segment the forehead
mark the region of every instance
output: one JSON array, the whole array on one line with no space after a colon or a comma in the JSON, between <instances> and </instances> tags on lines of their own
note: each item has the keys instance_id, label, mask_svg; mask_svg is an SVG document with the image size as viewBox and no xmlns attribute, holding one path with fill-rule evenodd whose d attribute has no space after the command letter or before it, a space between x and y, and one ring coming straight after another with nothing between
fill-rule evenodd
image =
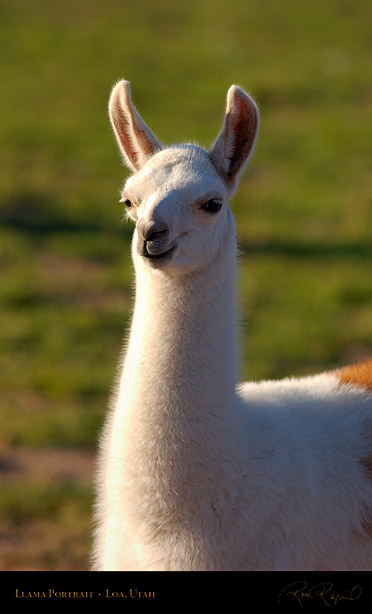
<instances>
[{"instance_id":1,"label":"forehead","mask_svg":"<svg viewBox=\"0 0 372 614\"><path fill-rule=\"evenodd\" d=\"M149 160L139 173L129 178L125 186L126 190L135 193L137 198L143 199L155 192L168 193L172 191L180 193L190 192L190 196L199 192L204 193L216 191L215 197L224 197L225 193L224 183L217 173L209 157L208 153L199 147L190 145L182 147L176 147L163 150Z\"/></svg>"}]
</instances>

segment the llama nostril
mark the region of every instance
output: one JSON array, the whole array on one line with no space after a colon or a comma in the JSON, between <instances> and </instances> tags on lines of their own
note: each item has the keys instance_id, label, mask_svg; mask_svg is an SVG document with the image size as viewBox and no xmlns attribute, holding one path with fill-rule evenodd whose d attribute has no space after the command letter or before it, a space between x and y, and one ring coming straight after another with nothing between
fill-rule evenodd
<instances>
[{"instance_id":1,"label":"llama nostril","mask_svg":"<svg viewBox=\"0 0 372 614\"><path fill-rule=\"evenodd\" d=\"M147 222L141 220L137 225L137 229L140 240L137 247L139 255L148 257L149 256L157 255L167 250L168 237L169 233L169 228L167 224L160 220Z\"/></svg>"},{"instance_id":2,"label":"llama nostril","mask_svg":"<svg viewBox=\"0 0 372 614\"><path fill-rule=\"evenodd\" d=\"M168 229L164 229L162 230L158 230L150 232L147 236L145 240L146 242L153 241L159 238L168 233Z\"/></svg>"},{"instance_id":3,"label":"llama nostril","mask_svg":"<svg viewBox=\"0 0 372 614\"><path fill-rule=\"evenodd\" d=\"M139 222L137 226L138 232L140 236L145 242L149 241L153 241L157 239L162 238L169 232L168 226L164 223L160 222L155 222L149 223Z\"/></svg>"}]
</instances>

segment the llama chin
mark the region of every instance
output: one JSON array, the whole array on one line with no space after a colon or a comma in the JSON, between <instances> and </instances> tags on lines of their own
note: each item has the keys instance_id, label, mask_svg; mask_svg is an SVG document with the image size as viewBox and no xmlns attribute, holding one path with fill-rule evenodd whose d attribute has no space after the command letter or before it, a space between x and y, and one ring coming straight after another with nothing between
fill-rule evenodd
<instances>
[{"instance_id":1,"label":"llama chin","mask_svg":"<svg viewBox=\"0 0 372 614\"><path fill-rule=\"evenodd\" d=\"M234 219L228 202L237 187L238 179L254 149L259 123L257 105L238 85L229 88L223 127L210 151L190 144L163 147L141 118L132 102L129 83L121 80L112 91L109 107L110 118L125 164L134 172L124 186L122 201L135 225L132 244L132 257L136 274L134 306L129 336L111 408L102 435L98 465L95 544L92 563L95 570L171 571L276 570L371 570L372 564L372 361L343 370L308 377L238 384L237 329L235 297L236 239Z\"/></svg>"}]
</instances>

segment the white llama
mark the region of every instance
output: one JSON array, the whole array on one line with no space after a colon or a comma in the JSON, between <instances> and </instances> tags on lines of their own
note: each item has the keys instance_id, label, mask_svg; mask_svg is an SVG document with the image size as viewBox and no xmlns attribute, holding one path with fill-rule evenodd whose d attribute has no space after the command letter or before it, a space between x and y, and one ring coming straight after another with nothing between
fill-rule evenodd
<instances>
[{"instance_id":1,"label":"white llama","mask_svg":"<svg viewBox=\"0 0 372 614\"><path fill-rule=\"evenodd\" d=\"M103 432L99 470L94 570L372 570L372 361L318 376L237 385L235 294L236 238L233 216L227 202L236 188L238 177L253 149L258 127L258 110L249 96L236 85L229 88L224 126L210 152L190 144L163 148L141 118L132 103L129 83L121 80L112 91L109 108L111 121L125 161L134 173L126 182L122 196L129 217L136 223L131 250L136 274L135 304L130 332L113 407Z\"/></svg>"}]
</instances>

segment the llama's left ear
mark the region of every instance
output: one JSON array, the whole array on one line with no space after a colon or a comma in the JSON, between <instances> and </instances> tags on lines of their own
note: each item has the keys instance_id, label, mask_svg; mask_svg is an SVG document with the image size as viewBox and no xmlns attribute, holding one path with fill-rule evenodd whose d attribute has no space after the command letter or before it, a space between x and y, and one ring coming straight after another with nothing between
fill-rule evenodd
<instances>
[{"instance_id":1,"label":"llama's left ear","mask_svg":"<svg viewBox=\"0 0 372 614\"><path fill-rule=\"evenodd\" d=\"M130 83L122 79L114 88L111 94L109 105L109 114L112 126L114 131L125 162L130 169L137 172L141 169L148 159L162 148L154 135L142 119L132 103Z\"/></svg>"},{"instance_id":2,"label":"llama's left ear","mask_svg":"<svg viewBox=\"0 0 372 614\"><path fill-rule=\"evenodd\" d=\"M222 129L213 147L210 152L211 159L216 169L225 182L229 190L229 198L232 195L236 187L238 178L240 174L253 151L258 130L259 120L259 116L257 106L246 92L237 86L233 85L228 91L225 117Z\"/></svg>"}]
</instances>

